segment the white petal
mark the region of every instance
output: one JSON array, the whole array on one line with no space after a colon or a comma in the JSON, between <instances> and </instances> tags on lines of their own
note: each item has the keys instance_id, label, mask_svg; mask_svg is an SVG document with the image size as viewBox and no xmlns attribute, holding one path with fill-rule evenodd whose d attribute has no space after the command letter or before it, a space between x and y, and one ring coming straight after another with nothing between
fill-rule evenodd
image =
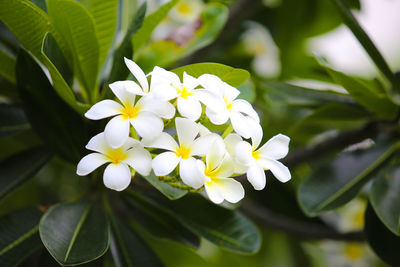
<instances>
[{"instance_id":1,"label":"white petal","mask_svg":"<svg viewBox=\"0 0 400 267\"><path fill-rule=\"evenodd\" d=\"M251 183L255 190L261 190L265 187L266 183L266 177L264 171L264 169L256 164L252 164L247 171L247 178L250 183Z\"/></svg>"},{"instance_id":2,"label":"white petal","mask_svg":"<svg viewBox=\"0 0 400 267\"><path fill-rule=\"evenodd\" d=\"M140 84L143 89L143 90L146 94L149 90L148 82L145 74L141 68L134 62L133 61L126 58L124 58L125 63L128 68Z\"/></svg>"},{"instance_id":3,"label":"white petal","mask_svg":"<svg viewBox=\"0 0 400 267\"><path fill-rule=\"evenodd\" d=\"M91 153L82 158L79 162L77 166L77 174L81 176L84 176L90 173L96 169L100 166L109 161L106 156L99 153Z\"/></svg>"},{"instance_id":4,"label":"white petal","mask_svg":"<svg viewBox=\"0 0 400 267\"><path fill-rule=\"evenodd\" d=\"M166 82L157 84L158 85L153 85L151 88L151 93L154 97L159 99L161 100L168 101L176 98L178 95L176 88L173 86L167 81Z\"/></svg>"},{"instance_id":5,"label":"white petal","mask_svg":"<svg viewBox=\"0 0 400 267\"><path fill-rule=\"evenodd\" d=\"M164 125L162 119L160 118L156 115L152 113L144 111L143 111L138 114L136 118L130 120L130 121L132 125L135 129L138 135L146 139L152 139L156 137L162 132Z\"/></svg>"},{"instance_id":6,"label":"white petal","mask_svg":"<svg viewBox=\"0 0 400 267\"><path fill-rule=\"evenodd\" d=\"M225 123L226 123L229 118L229 113L227 109L226 109L222 112L215 112L210 109L207 106L206 111L206 115L210 120L213 124L217 125L221 125Z\"/></svg>"},{"instance_id":7,"label":"white petal","mask_svg":"<svg viewBox=\"0 0 400 267\"><path fill-rule=\"evenodd\" d=\"M261 165L265 170L271 170L271 171L276 178L283 183L288 181L291 179L291 175L289 169L279 161L266 159L259 159L261 160L257 160L257 163Z\"/></svg>"},{"instance_id":8,"label":"white petal","mask_svg":"<svg viewBox=\"0 0 400 267\"><path fill-rule=\"evenodd\" d=\"M198 90L194 90L194 96L207 107L211 110L215 112L225 111L224 110L226 109L226 104L221 96L208 90L200 89L196 89Z\"/></svg>"},{"instance_id":9,"label":"white petal","mask_svg":"<svg viewBox=\"0 0 400 267\"><path fill-rule=\"evenodd\" d=\"M177 108L179 112L182 116L190 119L194 121L196 121L200 117L202 112L202 108L200 103L196 98L192 97L185 98L179 97L177 103Z\"/></svg>"},{"instance_id":10,"label":"white petal","mask_svg":"<svg viewBox=\"0 0 400 267\"><path fill-rule=\"evenodd\" d=\"M236 153L236 145L243 140L242 139L238 134L236 134L232 133L234 134L229 134L224 140L225 145L228 152L232 157L234 157Z\"/></svg>"},{"instance_id":11,"label":"white petal","mask_svg":"<svg viewBox=\"0 0 400 267\"><path fill-rule=\"evenodd\" d=\"M156 176L162 176L167 175L173 171L179 163L180 159L174 152L165 152L158 155L153 159L152 163L152 167Z\"/></svg>"},{"instance_id":12,"label":"white petal","mask_svg":"<svg viewBox=\"0 0 400 267\"><path fill-rule=\"evenodd\" d=\"M199 132L200 136L206 135L211 133L211 131L206 127L199 122L197 123L199 126Z\"/></svg>"},{"instance_id":13,"label":"white petal","mask_svg":"<svg viewBox=\"0 0 400 267\"><path fill-rule=\"evenodd\" d=\"M130 120L125 120L122 115L119 115L110 120L107 124L104 131L105 135L105 138L108 144L113 148L117 148L122 146L126 141L128 139L130 126L129 121Z\"/></svg>"},{"instance_id":14,"label":"white petal","mask_svg":"<svg viewBox=\"0 0 400 267\"><path fill-rule=\"evenodd\" d=\"M289 150L289 146L290 138L287 136L280 134L278 134L265 143L259 150L260 156L264 158L275 159L275 160L280 159L286 156Z\"/></svg>"},{"instance_id":15,"label":"white petal","mask_svg":"<svg viewBox=\"0 0 400 267\"><path fill-rule=\"evenodd\" d=\"M192 145L191 154L192 155L198 156L202 156L206 155L216 138L222 138L218 135L213 133L210 133L205 135L198 137L200 138L195 139Z\"/></svg>"},{"instance_id":16,"label":"white petal","mask_svg":"<svg viewBox=\"0 0 400 267\"><path fill-rule=\"evenodd\" d=\"M135 99L136 95L130 92L121 84L118 83L118 82L109 85L114 94L124 105L128 104L133 106L135 102Z\"/></svg>"},{"instance_id":17,"label":"white petal","mask_svg":"<svg viewBox=\"0 0 400 267\"><path fill-rule=\"evenodd\" d=\"M127 151L128 149L133 147L135 146L139 146L143 147L140 141L136 139L134 139L130 137L128 137L128 138L124 144L122 145L122 149L123 151Z\"/></svg>"},{"instance_id":18,"label":"white petal","mask_svg":"<svg viewBox=\"0 0 400 267\"><path fill-rule=\"evenodd\" d=\"M232 102L240 93L240 91L239 90L224 82L223 83L223 96L228 102Z\"/></svg>"},{"instance_id":19,"label":"white petal","mask_svg":"<svg viewBox=\"0 0 400 267\"><path fill-rule=\"evenodd\" d=\"M248 166L254 162L254 159L252 155L252 147L249 143L245 141L240 141L242 142L238 142L235 148L235 151L234 156L235 154L235 159L241 164Z\"/></svg>"},{"instance_id":20,"label":"white petal","mask_svg":"<svg viewBox=\"0 0 400 267\"><path fill-rule=\"evenodd\" d=\"M179 117L175 119L175 122L177 133L178 138L180 146L191 146L194 140L198 134L199 132L199 128L198 124L191 120L186 118L179 118Z\"/></svg>"},{"instance_id":21,"label":"white petal","mask_svg":"<svg viewBox=\"0 0 400 267\"><path fill-rule=\"evenodd\" d=\"M191 90L198 86L199 84L198 80L185 72L183 74L183 85L187 87L187 89Z\"/></svg>"},{"instance_id":22,"label":"white petal","mask_svg":"<svg viewBox=\"0 0 400 267\"><path fill-rule=\"evenodd\" d=\"M151 79L151 87L153 90L153 86L157 86L157 85L166 83L167 84L172 84L175 86L180 86L181 84L179 77L174 73L166 70L160 67L155 66L151 74L152 78Z\"/></svg>"},{"instance_id":23,"label":"white petal","mask_svg":"<svg viewBox=\"0 0 400 267\"><path fill-rule=\"evenodd\" d=\"M252 106L248 101L241 99L237 99L232 102L232 110L234 111L243 113L247 115L253 119L258 123L260 122L259 116Z\"/></svg>"},{"instance_id":24,"label":"white petal","mask_svg":"<svg viewBox=\"0 0 400 267\"><path fill-rule=\"evenodd\" d=\"M261 126L261 125L255 123L252 125L255 125L254 130L251 136L252 144L253 151L257 149L260 144L262 140L263 134L263 130Z\"/></svg>"},{"instance_id":25,"label":"white petal","mask_svg":"<svg viewBox=\"0 0 400 267\"><path fill-rule=\"evenodd\" d=\"M90 108L85 114L85 116L89 119L93 120L97 120L116 115L121 113L121 111L124 107L120 104L112 100L104 100L97 103Z\"/></svg>"},{"instance_id":26,"label":"white petal","mask_svg":"<svg viewBox=\"0 0 400 267\"><path fill-rule=\"evenodd\" d=\"M135 82L133 81L128 80L124 81L117 81L109 85L115 95L124 103L127 101L131 101L131 95L144 95L143 89ZM128 99L124 99L124 97L128 97ZM124 100L123 102L121 99L122 97ZM129 95L124 95L124 94L128 94Z\"/></svg>"},{"instance_id":27,"label":"white petal","mask_svg":"<svg viewBox=\"0 0 400 267\"><path fill-rule=\"evenodd\" d=\"M240 182L237 181L231 178L214 178L213 181L219 187L219 191L225 200L232 203L236 203L240 201L240 200L244 198L245 192L243 187Z\"/></svg>"},{"instance_id":28,"label":"white petal","mask_svg":"<svg viewBox=\"0 0 400 267\"><path fill-rule=\"evenodd\" d=\"M150 174L152 162L152 158L150 152L138 145L127 151L128 158L123 161L126 163L134 169L140 174L144 176L148 176Z\"/></svg>"},{"instance_id":29,"label":"white petal","mask_svg":"<svg viewBox=\"0 0 400 267\"><path fill-rule=\"evenodd\" d=\"M164 149L172 151L176 151L179 147L179 146L173 138L173 137L168 134L168 133L163 132L155 138L153 139L142 139L142 143L145 147L149 147L156 148Z\"/></svg>"},{"instance_id":30,"label":"white petal","mask_svg":"<svg viewBox=\"0 0 400 267\"><path fill-rule=\"evenodd\" d=\"M206 182L204 186L205 186L205 189L208 196L211 201L217 204L219 204L223 202L224 198L217 184L213 182Z\"/></svg>"},{"instance_id":31,"label":"white petal","mask_svg":"<svg viewBox=\"0 0 400 267\"><path fill-rule=\"evenodd\" d=\"M206 163L207 167L209 170L213 170L220 166L226 152L225 145L221 137L221 139L216 138L212 144L211 147L206 156Z\"/></svg>"},{"instance_id":32,"label":"white petal","mask_svg":"<svg viewBox=\"0 0 400 267\"><path fill-rule=\"evenodd\" d=\"M204 74L199 77L198 76L198 80L201 86L202 86L207 90L209 90L214 93L221 96L222 97L223 96L223 92L222 90L223 86L223 82L218 76L210 74Z\"/></svg>"},{"instance_id":33,"label":"white petal","mask_svg":"<svg viewBox=\"0 0 400 267\"><path fill-rule=\"evenodd\" d=\"M216 170L213 172L215 176L223 178L228 177L230 177L234 172L235 168L233 159L232 159L228 153L226 153L222 161Z\"/></svg>"},{"instance_id":34,"label":"white petal","mask_svg":"<svg viewBox=\"0 0 400 267\"><path fill-rule=\"evenodd\" d=\"M255 121L249 117L242 114L238 112L232 112L230 116L231 121L234 131L243 137L247 139L250 138L259 127L258 126L259 124Z\"/></svg>"},{"instance_id":35,"label":"white petal","mask_svg":"<svg viewBox=\"0 0 400 267\"><path fill-rule=\"evenodd\" d=\"M103 131L102 133L100 133L91 138L86 146L87 149L105 154L111 148L105 139L105 135Z\"/></svg>"},{"instance_id":36,"label":"white petal","mask_svg":"<svg viewBox=\"0 0 400 267\"><path fill-rule=\"evenodd\" d=\"M202 177L201 173L199 172L197 164L195 159L191 157L192 158L185 159L181 159L180 163L179 172L181 178L184 183L196 189L200 188L204 184L204 180Z\"/></svg>"},{"instance_id":37,"label":"white petal","mask_svg":"<svg viewBox=\"0 0 400 267\"><path fill-rule=\"evenodd\" d=\"M211 182L211 179L205 175L205 163L201 160L196 160L197 168L204 182Z\"/></svg>"},{"instance_id":38,"label":"white petal","mask_svg":"<svg viewBox=\"0 0 400 267\"><path fill-rule=\"evenodd\" d=\"M140 106L143 111L146 111L151 112L162 118L169 119L173 118L175 114L175 107L169 102L155 97L154 94L150 93L137 101L136 105Z\"/></svg>"},{"instance_id":39,"label":"white petal","mask_svg":"<svg viewBox=\"0 0 400 267\"><path fill-rule=\"evenodd\" d=\"M105 186L109 188L117 191L121 191L127 188L129 185L131 181L131 173L128 166L123 163L119 163L121 164L109 164L106 168L104 172L103 179Z\"/></svg>"}]
</instances>

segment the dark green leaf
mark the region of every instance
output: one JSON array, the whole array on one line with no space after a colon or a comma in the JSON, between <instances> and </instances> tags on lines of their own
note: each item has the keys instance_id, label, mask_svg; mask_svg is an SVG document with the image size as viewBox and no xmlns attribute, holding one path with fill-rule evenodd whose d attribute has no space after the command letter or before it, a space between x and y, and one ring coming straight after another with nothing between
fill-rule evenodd
<instances>
[{"instance_id":1,"label":"dark green leaf","mask_svg":"<svg viewBox=\"0 0 400 267\"><path fill-rule=\"evenodd\" d=\"M144 228L152 235L163 238L175 240L194 247L198 247L200 244L200 240L181 223L175 218L164 208L160 206L153 200L133 191L129 191L129 195L127 195L126 200L131 209L129 210L129 214Z\"/></svg>"},{"instance_id":2,"label":"dark green leaf","mask_svg":"<svg viewBox=\"0 0 400 267\"><path fill-rule=\"evenodd\" d=\"M400 235L400 168L398 160L394 160L391 165L381 171L376 179L375 179L371 189L370 196L370 201L377 215L386 227L388 227L395 235Z\"/></svg>"},{"instance_id":3,"label":"dark green leaf","mask_svg":"<svg viewBox=\"0 0 400 267\"><path fill-rule=\"evenodd\" d=\"M299 201L302 208L308 215L313 216L318 214L338 207L345 204L356 196L361 189L376 173L379 169L385 165L393 154L399 147L399 143L393 144L388 140L382 140L378 139L373 147L369 148L359 149L354 151L344 152L340 153L336 158L323 164L310 175L300 186L298 194Z\"/></svg>"},{"instance_id":4,"label":"dark green leaf","mask_svg":"<svg viewBox=\"0 0 400 267\"><path fill-rule=\"evenodd\" d=\"M38 226L41 214L39 210L35 208L30 208L11 213L0 218L0 266L15 266L41 246L40 239L38 233Z\"/></svg>"},{"instance_id":5,"label":"dark green leaf","mask_svg":"<svg viewBox=\"0 0 400 267\"><path fill-rule=\"evenodd\" d=\"M0 199L4 198L6 195L26 181L34 175L48 160L50 156L48 151L47 151L42 147L38 147L23 151L8 158L0 162Z\"/></svg>"},{"instance_id":6,"label":"dark green leaf","mask_svg":"<svg viewBox=\"0 0 400 267\"><path fill-rule=\"evenodd\" d=\"M17 78L20 95L23 102L25 112L30 122L32 127L44 141L48 143L49 147L60 154L63 157L73 162L78 162L85 152L84 147L89 139L88 127L80 116L65 103L54 91L47 78L40 67L28 53L21 49L17 59Z\"/></svg>"},{"instance_id":7,"label":"dark green leaf","mask_svg":"<svg viewBox=\"0 0 400 267\"><path fill-rule=\"evenodd\" d=\"M173 187L167 183L159 181L157 177L155 176L153 172L148 176L144 177L147 181L164 195L171 200L175 200L180 198L187 194L188 192L187 190L183 190Z\"/></svg>"},{"instance_id":8,"label":"dark green leaf","mask_svg":"<svg viewBox=\"0 0 400 267\"><path fill-rule=\"evenodd\" d=\"M250 74L246 70L235 68L225 65L217 63L198 63L194 64L188 65L171 70L171 71L175 73L182 78L183 72L185 72L197 78L198 77L206 73L215 75L219 77L220 79L233 86L236 87L240 86L250 78Z\"/></svg>"},{"instance_id":9,"label":"dark green leaf","mask_svg":"<svg viewBox=\"0 0 400 267\"><path fill-rule=\"evenodd\" d=\"M105 212L99 207L92 203L84 202L78 202L80 203L61 204L54 206L47 211L41 220L39 230L41 239L43 243L52 256L61 264L66 265L74 265L88 262L96 259L103 255L107 250L110 242L110 228L108 224Z\"/></svg>"},{"instance_id":10,"label":"dark green leaf","mask_svg":"<svg viewBox=\"0 0 400 267\"><path fill-rule=\"evenodd\" d=\"M25 115L24 111L19 107L18 106L4 103L0 103L0 137L2 137L6 135L12 134L19 131L29 129L30 127Z\"/></svg>"},{"instance_id":11,"label":"dark green leaf","mask_svg":"<svg viewBox=\"0 0 400 267\"><path fill-rule=\"evenodd\" d=\"M2 76L12 83L15 83L15 61L16 63L15 57L12 56L8 53L1 49L0 50L0 75Z\"/></svg>"},{"instance_id":12,"label":"dark green leaf","mask_svg":"<svg viewBox=\"0 0 400 267\"><path fill-rule=\"evenodd\" d=\"M375 253L384 261L391 266L399 266L400 264L399 250L400 246L400 237L395 235L390 231L385 226L379 219L371 205L368 205L366 210L365 217L365 222L364 231L366 235L367 240L369 244Z\"/></svg>"},{"instance_id":13,"label":"dark green leaf","mask_svg":"<svg viewBox=\"0 0 400 267\"><path fill-rule=\"evenodd\" d=\"M90 14L83 5L73 0L48 0L47 5L49 16L54 26L63 37L63 44L69 48L72 54L73 58L74 73L78 78L80 82L85 89L91 101L95 100L97 96L96 85L99 63L99 43L97 38L93 19Z\"/></svg>"}]
</instances>

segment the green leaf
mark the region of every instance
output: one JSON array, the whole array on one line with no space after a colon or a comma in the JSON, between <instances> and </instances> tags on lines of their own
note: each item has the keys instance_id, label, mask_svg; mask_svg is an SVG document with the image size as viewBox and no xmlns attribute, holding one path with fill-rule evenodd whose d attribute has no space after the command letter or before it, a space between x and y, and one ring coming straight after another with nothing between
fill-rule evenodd
<instances>
[{"instance_id":1,"label":"green leaf","mask_svg":"<svg viewBox=\"0 0 400 267\"><path fill-rule=\"evenodd\" d=\"M126 201L131 208L129 209L129 213L134 219L137 222L152 235L162 238L165 238L177 241L193 247L199 247L200 243L199 239L181 223L175 218L164 208L160 206L150 198L146 198L143 194L136 193L136 191L128 191L126 197Z\"/></svg>"},{"instance_id":2,"label":"green leaf","mask_svg":"<svg viewBox=\"0 0 400 267\"><path fill-rule=\"evenodd\" d=\"M21 108L15 105L8 104L4 103L0 103L0 137L1 137L15 133L24 130L31 128L26 118L25 114Z\"/></svg>"},{"instance_id":3,"label":"green leaf","mask_svg":"<svg viewBox=\"0 0 400 267\"><path fill-rule=\"evenodd\" d=\"M393 144L388 140L378 139L373 147L340 153L336 158L323 164L310 175L299 187L298 198L301 206L305 213L311 216L314 216L320 213L334 209L346 203L355 197L361 189L376 173L379 169L385 165L393 154L399 147L400 143Z\"/></svg>"},{"instance_id":4,"label":"green leaf","mask_svg":"<svg viewBox=\"0 0 400 267\"><path fill-rule=\"evenodd\" d=\"M224 249L238 253L249 254L255 253L259 250L261 243L261 237L258 228L249 220L238 211L227 210L206 200L198 194L192 194L187 196L183 199L172 202L158 201L159 205L163 205L169 208L169 212L175 216L178 220L193 232L198 235L205 238L216 245Z\"/></svg>"},{"instance_id":5,"label":"green leaf","mask_svg":"<svg viewBox=\"0 0 400 267\"><path fill-rule=\"evenodd\" d=\"M133 52L131 41L132 38L142 25L144 20L147 6L145 1L141 6L136 13L134 18L130 24L128 29L125 35L123 40L118 48L114 51L113 62L111 72L108 79L107 84L114 82L114 81L126 79L129 73L129 71L124 63L124 57L128 58L132 58ZM108 88L103 91L109 92Z\"/></svg>"},{"instance_id":6,"label":"green leaf","mask_svg":"<svg viewBox=\"0 0 400 267\"><path fill-rule=\"evenodd\" d=\"M246 82L250 78L250 74L246 70L235 68L225 65L217 63L197 63L195 64L188 65L171 70L171 71L175 73L182 78L184 72L197 78L198 77L206 73L215 75L225 82L235 87L239 86Z\"/></svg>"},{"instance_id":7,"label":"green leaf","mask_svg":"<svg viewBox=\"0 0 400 267\"><path fill-rule=\"evenodd\" d=\"M110 213L110 218L112 229L110 248L115 263L117 267L129 267L138 266L155 267L164 266L158 257L154 252L136 232L130 227L126 225L123 221L111 214Z\"/></svg>"},{"instance_id":8,"label":"green leaf","mask_svg":"<svg viewBox=\"0 0 400 267\"><path fill-rule=\"evenodd\" d=\"M157 177L155 176L153 172L148 176L144 176L143 178L158 190L165 196L169 199L171 200L175 200L180 198L187 194L188 192L187 190L183 190L173 187L167 183L159 181Z\"/></svg>"},{"instance_id":9,"label":"green leaf","mask_svg":"<svg viewBox=\"0 0 400 267\"><path fill-rule=\"evenodd\" d=\"M64 43L71 51L73 59L74 72L82 85L85 88L90 100L93 101L97 98L96 85L99 63L99 43L97 38L93 19L90 14L83 5L73 0L47 0L47 6L50 18L56 29L59 31L63 38Z\"/></svg>"},{"instance_id":10,"label":"green leaf","mask_svg":"<svg viewBox=\"0 0 400 267\"><path fill-rule=\"evenodd\" d=\"M118 0L83 0L89 11L92 15L95 23L96 35L99 42L99 67L101 68L106 60L116 32L117 22Z\"/></svg>"},{"instance_id":11,"label":"green leaf","mask_svg":"<svg viewBox=\"0 0 400 267\"><path fill-rule=\"evenodd\" d=\"M108 224L104 210L93 203L85 202L79 202L77 203L59 204L51 208L45 213L40 222L39 230L41 239L43 243L51 255L62 265L73 265L85 263L96 259L103 255L108 249L110 241L110 228Z\"/></svg>"},{"instance_id":12,"label":"green leaf","mask_svg":"<svg viewBox=\"0 0 400 267\"><path fill-rule=\"evenodd\" d=\"M365 222L364 231L368 242L373 251L384 261L391 266L398 266L399 262L400 237L395 235L390 231L385 226L379 219L373 208L368 204L365 214Z\"/></svg>"},{"instance_id":13,"label":"green leaf","mask_svg":"<svg viewBox=\"0 0 400 267\"><path fill-rule=\"evenodd\" d=\"M377 215L385 226L396 235L400 236L400 167L397 159L391 163L391 165L381 171L376 179L375 179L370 192L370 201Z\"/></svg>"},{"instance_id":14,"label":"green leaf","mask_svg":"<svg viewBox=\"0 0 400 267\"><path fill-rule=\"evenodd\" d=\"M2 76L12 83L16 84L15 83L15 67L16 61L14 57L0 48L0 75Z\"/></svg>"},{"instance_id":15,"label":"green leaf","mask_svg":"<svg viewBox=\"0 0 400 267\"><path fill-rule=\"evenodd\" d=\"M150 39L153 31L156 27L167 15L170 10L177 4L178 0L172 0L167 3L163 5L153 13L146 17L141 28L140 29L134 36L132 40L135 51L139 51Z\"/></svg>"},{"instance_id":16,"label":"green leaf","mask_svg":"<svg viewBox=\"0 0 400 267\"><path fill-rule=\"evenodd\" d=\"M28 209L20 210L7 215L0 218L0 266L16 266L23 260L41 246L40 239L38 233L38 226L41 214L39 210L35 208L30 208Z\"/></svg>"},{"instance_id":17,"label":"green leaf","mask_svg":"<svg viewBox=\"0 0 400 267\"><path fill-rule=\"evenodd\" d=\"M48 144L50 148L58 153L67 160L77 163L86 152L84 148L89 139L88 126L80 115L73 110L55 93L46 76L40 67L32 57L25 51L21 49L17 58L17 66L16 71L19 91L25 112L30 122L32 127L44 141Z\"/></svg>"},{"instance_id":18,"label":"green leaf","mask_svg":"<svg viewBox=\"0 0 400 267\"><path fill-rule=\"evenodd\" d=\"M35 147L18 153L11 156L5 159L0 162L0 200L6 196L9 193L25 182L36 174L45 163L49 160L50 156L49 152L42 147Z\"/></svg>"},{"instance_id":19,"label":"green leaf","mask_svg":"<svg viewBox=\"0 0 400 267\"><path fill-rule=\"evenodd\" d=\"M72 90L69 86L66 81L72 82L73 76L64 57L55 40L50 33L47 33L44 38L43 42L42 51L42 58L43 62L48 69L51 76L54 88L59 96L69 105L79 113L83 114L88 108L82 104L78 104L76 100L75 96Z\"/></svg>"},{"instance_id":20,"label":"green leaf","mask_svg":"<svg viewBox=\"0 0 400 267\"><path fill-rule=\"evenodd\" d=\"M331 68L325 64L321 63L321 64L335 82L343 86L349 93L354 99L357 102L373 113L374 113L381 117L389 119L393 119L396 115L398 111L398 107L388 99L386 95L381 93L370 85L359 79L348 76L341 72L335 70Z\"/></svg>"}]
</instances>

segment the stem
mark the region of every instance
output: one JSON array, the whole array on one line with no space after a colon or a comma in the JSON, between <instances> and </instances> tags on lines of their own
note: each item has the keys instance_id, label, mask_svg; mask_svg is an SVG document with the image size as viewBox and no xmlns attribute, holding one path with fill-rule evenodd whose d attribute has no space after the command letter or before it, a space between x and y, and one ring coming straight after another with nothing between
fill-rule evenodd
<instances>
[{"instance_id":1,"label":"stem","mask_svg":"<svg viewBox=\"0 0 400 267\"><path fill-rule=\"evenodd\" d=\"M223 139L233 131L233 127L231 123L225 130L222 135L222 137Z\"/></svg>"},{"instance_id":2,"label":"stem","mask_svg":"<svg viewBox=\"0 0 400 267\"><path fill-rule=\"evenodd\" d=\"M330 0L335 6L338 10L344 22L352 32L357 39L364 48L377 67L380 71L386 78L391 84L394 90L400 93L400 87L396 78L389 66L382 55L367 34L362 28L359 24L354 16L343 2L342 0Z\"/></svg>"}]
</instances>

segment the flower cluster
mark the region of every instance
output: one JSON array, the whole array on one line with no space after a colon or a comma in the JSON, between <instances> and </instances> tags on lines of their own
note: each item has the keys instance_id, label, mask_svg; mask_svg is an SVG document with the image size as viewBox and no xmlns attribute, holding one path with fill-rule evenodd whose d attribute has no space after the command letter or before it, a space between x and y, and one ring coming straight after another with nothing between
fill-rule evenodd
<instances>
[{"instance_id":1,"label":"flower cluster","mask_svg":"<svg viewBox=\"0 0 400 267\"><path fill-rule=\"evenodd\" d=\"M103 164L109 163L104 172L103 180L106 187L119 191L123 190L129 186L132 176L137 172L143 176L149 176L152 169L155 175L161 178L173 173L173 177L185 186L195 189L204 188L211 201L218 204L226 200L235 204L244 197L244 190L241 184L232 177L244 174L256 190L265 188L266 180L264 170L270 170L276 178L285 183L291 178L288 168L278 161L288 153L289 137L280 134L272 138L259 148L262 138L262 129L259 123L259 116L250 103L237 98L241 92L214 75L204 74L197 78L191 76L184 72L182 81L175 73L156 67L146 76L140 67L129 59L125 59L125 63L137 81L118 81L110 84L110 88L119 101L103 100L92 106L85 115L88 119L97 120L112 117L105 127L104 131L93 137L85 147L95 152L85 156L77 165L77 175L87 175ZM222 136L209 130L205 125L228 125ZM155 156L149 151L163 151ZM151 77L150 85L147 76ZM251 145L247 140L251 140Z\"/></svg>"}]
</instances>

